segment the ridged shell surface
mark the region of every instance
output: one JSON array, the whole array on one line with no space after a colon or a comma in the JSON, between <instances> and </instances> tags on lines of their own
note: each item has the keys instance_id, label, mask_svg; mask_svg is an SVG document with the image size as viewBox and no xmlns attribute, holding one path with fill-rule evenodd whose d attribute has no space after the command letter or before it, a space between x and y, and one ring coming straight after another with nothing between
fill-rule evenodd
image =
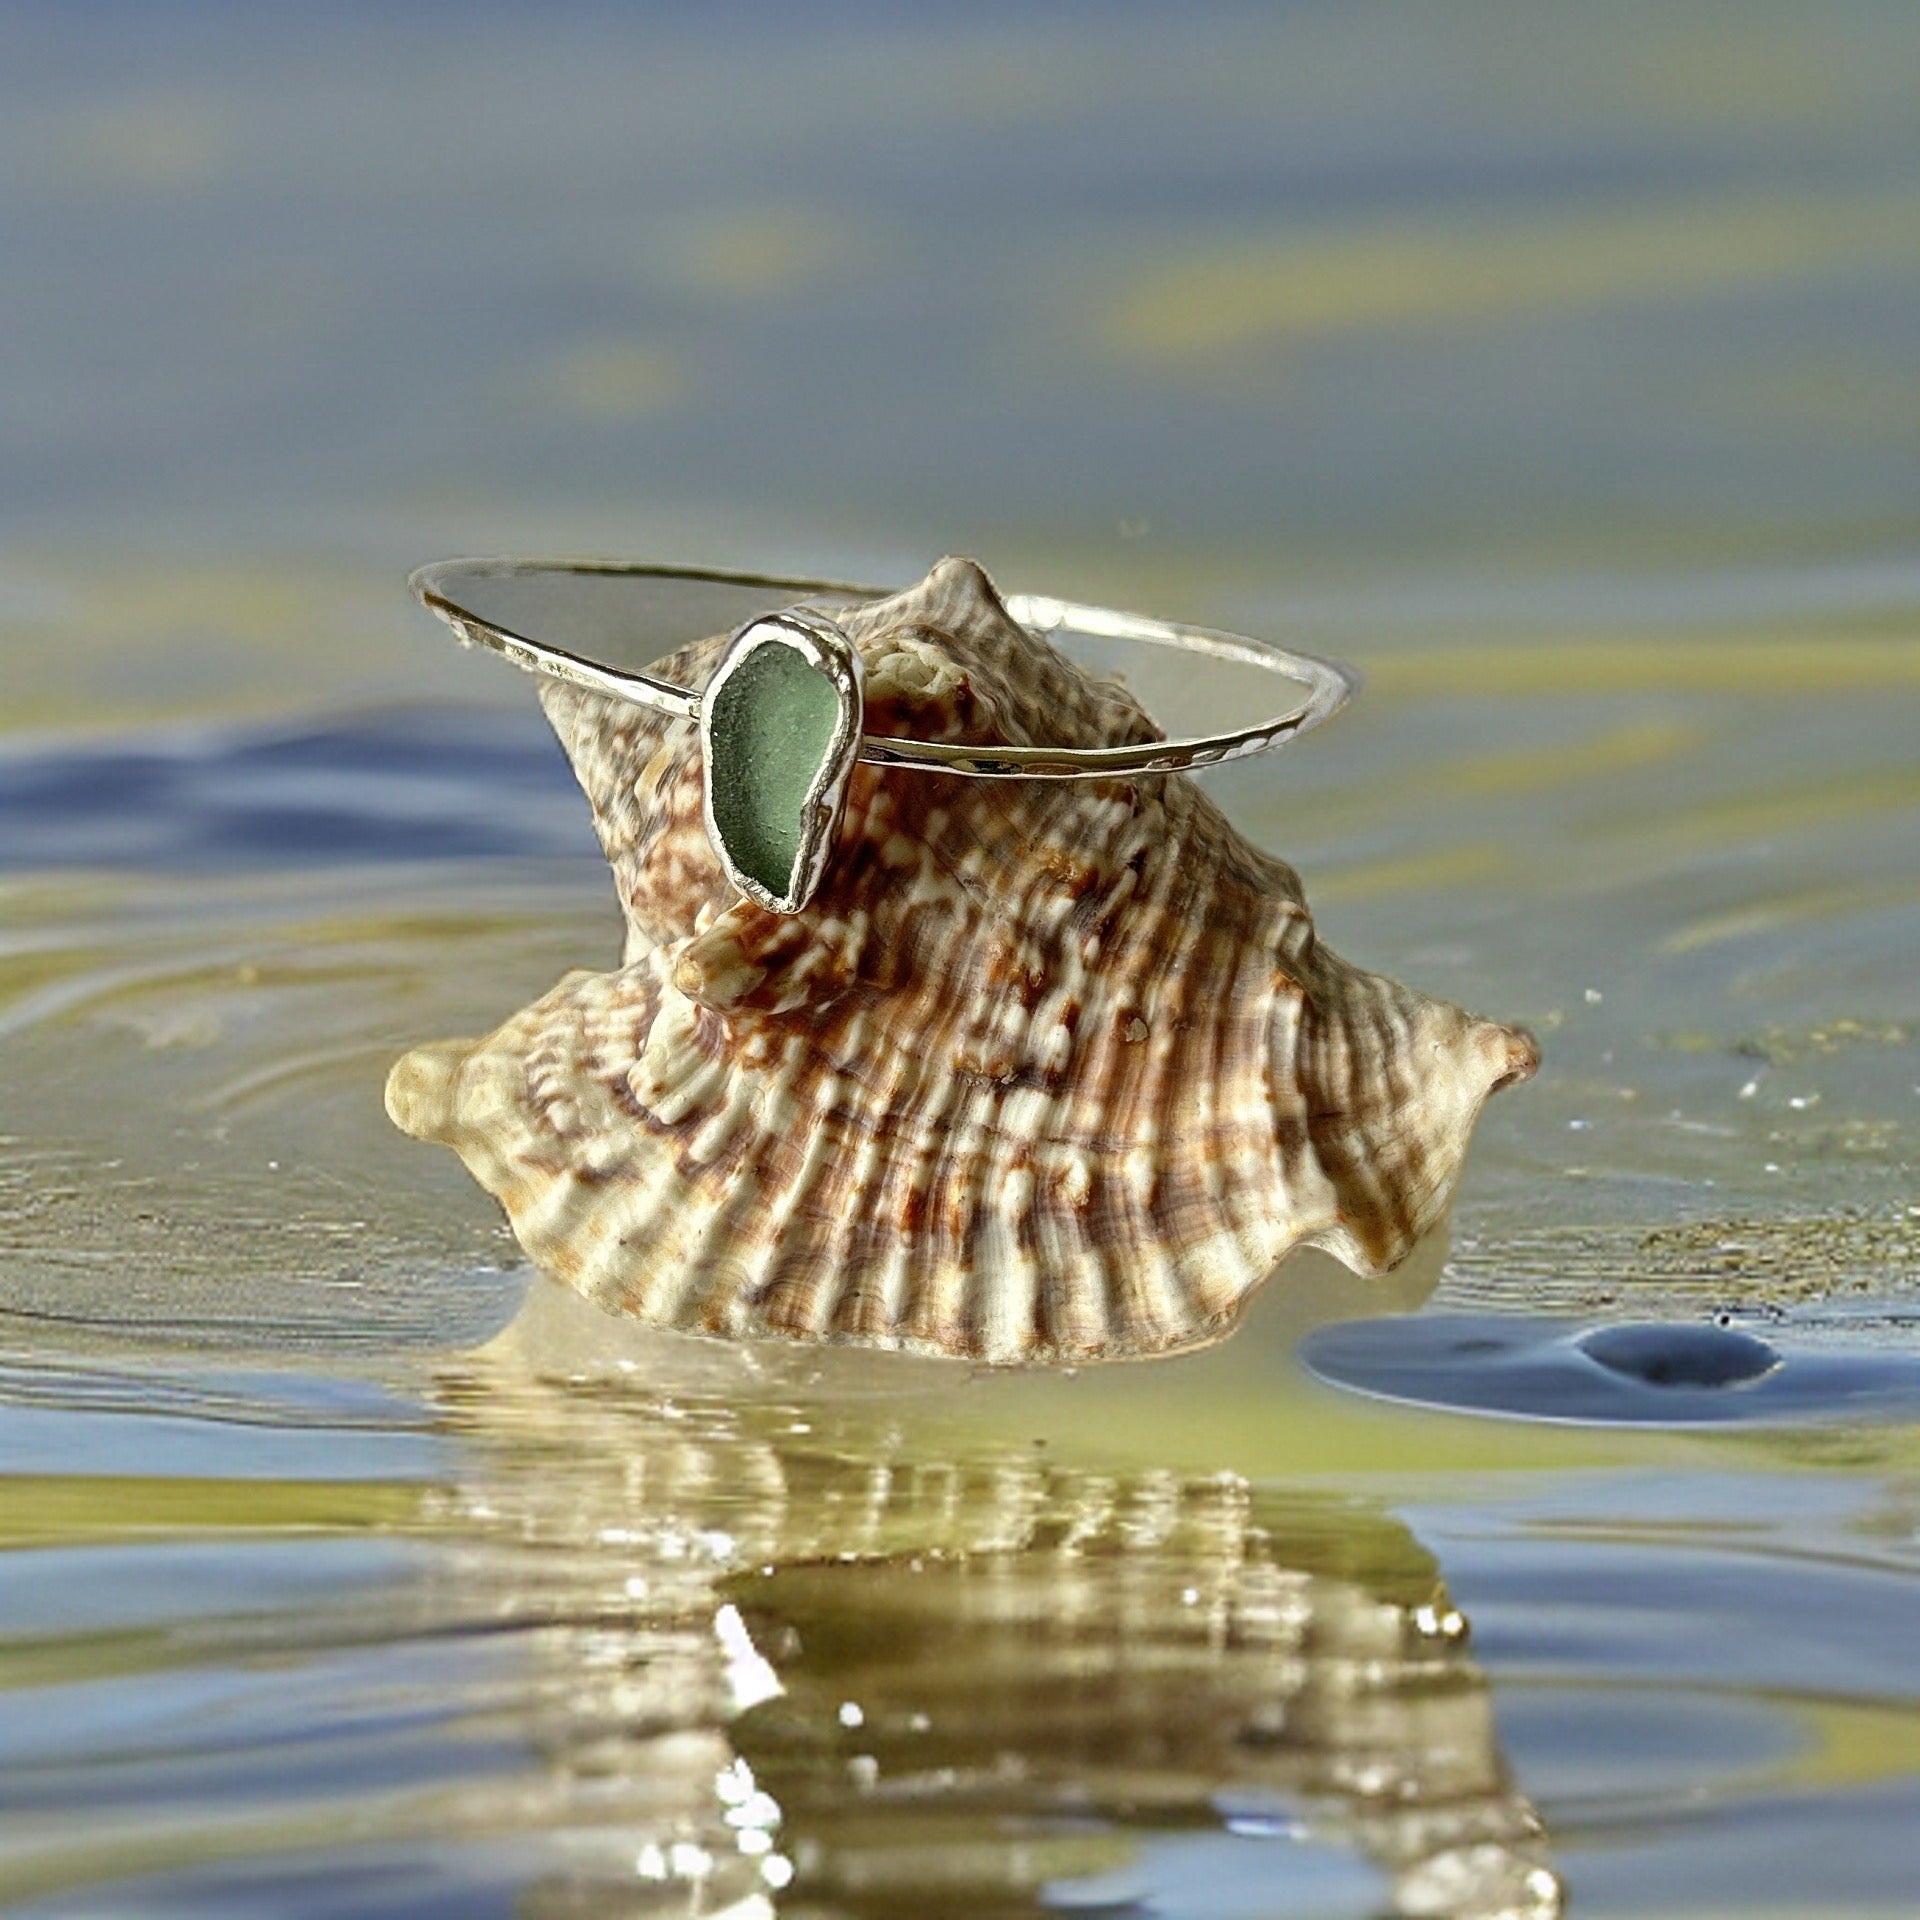
<instances>
[{"instance_id":1,"label":"ridged shell surface","mask_svg":"<svg viewBox=\"0 0 1920 1920\"><path fill-rule=\"evenodd\" d=\"M735 894L706 841L696 728L553 681L540 694L590 801L629 927L621 968L573 974L486 1039L419 1048L393 1069L388 1110L405 1131L450 1145L502 1204L530 1257L608 1309L689 1332L859 1343L1018 1363L1137 1357L1205 1343L1230 1329L1251 1291L1298 1245L1321 1245L1363 1274L1391 1269L1444 1214L1483 1098L1534 1069L1531 1039L1349 966L1318 943L1295 872L1253 846L1187 776L1035 783L856 766L825 882L804 913L778 916ZM1014 623L977 565L947 559L916 588L840 616L864 661L868 732L984 744L1107 745L1160 737L1139 704ZM721 635L659 663L662 676L699 687L725 641Z\"/></svg>"}]
</instances>

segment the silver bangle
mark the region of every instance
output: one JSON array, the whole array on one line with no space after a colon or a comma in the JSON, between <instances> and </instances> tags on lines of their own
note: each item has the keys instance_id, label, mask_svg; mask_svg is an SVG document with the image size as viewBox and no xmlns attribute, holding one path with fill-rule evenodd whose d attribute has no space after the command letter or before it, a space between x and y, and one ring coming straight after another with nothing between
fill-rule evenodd
<instances>
[{"instance_id":1,"label":"silver bangle","mask_svg":"<svg viewBox=\"0 0 1920 1920\"><path fill-rule=\"evenodd\" d=\"M728 875L750 896L777 911L797 911L817 885L843 798L846 773L854 761L975 778L1078 779L1160 775L1237 760L1281 745L1332 717L1353 694L1357 678L1345 667L1258 639L1035 595L1007 594L1003 602L1015 622L1042 639L1074 635L1152 644L1264 669L1303 687L1304 698L1271 717L1218 733L1110 747L989 746L877 736L863 732L859 659L833 612L884 597L892 590L832 581L648 563L454 559L422 566L408 578L414 594L464 641L492 649L525 669L700 726L708 760L707 825ZM830 680L840 704L840 722L807 801L802 853L786 887L737 870L723 826L715 824L711 752L716 698L749 654L766 644L784 644ZM645 639L648 662L716 632L731 632L728 647L706 688L694 689L592 657ZM533 636L541 628L566 628L569 645Z\"/></svg>"}]
</instances>

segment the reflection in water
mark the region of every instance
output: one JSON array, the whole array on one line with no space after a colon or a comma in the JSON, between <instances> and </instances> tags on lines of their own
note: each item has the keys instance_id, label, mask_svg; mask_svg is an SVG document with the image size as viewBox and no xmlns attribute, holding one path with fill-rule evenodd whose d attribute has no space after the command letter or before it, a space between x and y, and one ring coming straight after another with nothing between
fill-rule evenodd
<instances>
[{"instance_id":1,"label":"reflection in water","mask_svg":"<svg viewBox=\"0 0 1920 1920\"><path fill-rule=\"evenodd\" d=\"M1026 1914L1056 1903L1126 1907L1164 1888L1163 1844L1280 1842L1261 1864L1261 1911L1289 1911L1287 1888L1330 1853L1374 1862L1359 1911L1483 1916L1556 1914L1561 1900L1540 1820L1502 1763L1484 1681L1432 1557L1387 1513L1336 1495L1266 1492L1232 1476L1114 1475L1053 1462L1040 1444L908 1446L888 1400L840 1397L834 1413L743 1390L739 1357L660 1348L672 1378L552 1379L508 1335L446 1382L445 1404L481 1466L448 1497L468 1607L543 1624L534 1637L545 1826L565 1843L525 1910L558 1915L771 1909L786 1891L810 1913Z\"/></svg>"}]
</instances>

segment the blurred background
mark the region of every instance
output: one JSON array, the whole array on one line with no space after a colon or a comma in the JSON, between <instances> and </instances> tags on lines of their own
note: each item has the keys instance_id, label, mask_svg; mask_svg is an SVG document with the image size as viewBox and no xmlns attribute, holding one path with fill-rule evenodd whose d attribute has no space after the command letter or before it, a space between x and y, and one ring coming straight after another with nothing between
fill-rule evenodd
<instances>
[{"instance_id":1,"label":"blurred background","mask_svg":"<svg viewBox=\"0 0 1920 1920\"><path fill-rule=\"evenodd\" d=\"M1193 1914L1558 1911L1887 1913L1909 1910L1920 1818L1920 1464L1909 1427L1648 1439L1389 1412L1303 1386L1289 1352L1301 1321L1399 1303L1589 1319L1729 1320L1834 1352L1920 1348L1920 11L1908 0L892 7L10 1L0 12L0 1907L31 1914L769 1910L797 1872L796 1912L929 1913L928 1847L955 1914L1147 1899ZM908 581L944 551L973 553L1004 583L1262 633L1358 663L1367 691L1329 732L1208 780L1246 831L1300 867L1324 936L1347 957L1541 1034L1544 1073L1489 1109L1446 1244L1390 1299L1304 1287L1216 1354L1083 1382L989 1383L843 1419L832 1391L679 1384L680 1404L614 1411L458 1354L510 1319L529 1282L489 1203L448 1157L397 1140L379 1109L390 1060L425 1037L486 1030L570 967L612 963L617 923L583 805L520 677L451 647L402 586L421 560L488 551L606 554ZM1263 1731L1214 1750L1177 1701L1262 1699ZM743 1709L736 1630L757 1636L793 1698ZM932 1549L1000 1573L931 1604L907 1576ZM1002 1692L957 1701L944 1665L1006 1650ZM739 1584L760 1565L816 1568L754 1602Z\"/></svg>"},{"instance_id":2,"label":"blurred background","mask_svg":"<svg viewBox=\"0 0 1920 1920\"><path fill-rule=\"evenodd\" d=\"M25 3L0 24L0 137L7 267L0 365L9 718L45 721L419 685L441 666L392 592L397 569L443 548L579 548L900 571L951 548L1067 588L1344 628L1369 649L1443 622L1535 642L1652 623L1875 629L1911 616L1920 467L1920 125L1912 111L1920 22L1904 4L1258 6L715 7L125 4L79 9Z\"/></svg>"}]
</instances>

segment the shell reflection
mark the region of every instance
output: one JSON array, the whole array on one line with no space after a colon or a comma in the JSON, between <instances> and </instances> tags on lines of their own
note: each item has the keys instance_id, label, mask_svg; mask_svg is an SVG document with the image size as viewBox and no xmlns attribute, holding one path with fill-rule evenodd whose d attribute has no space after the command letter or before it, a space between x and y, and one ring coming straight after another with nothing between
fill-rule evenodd
<instances>
[{"instance_id":1,"label":"shell reflection","mask_svg":"<svg viewBox=\"0 0 1920 1920\"><path fill-rule=\"evenodd\" d=\"M944 1459L909 1451L884 1402L830 1412L692 1385L668 1399L615 1385L549 1384L508 1354L486 1353L448 1387L448 1406L492 1469L454 1495L467 1598L503 1620L532 1621L543 1825L568 1836L562 1862L528 1895L527 1912L561 1915L703 1911L1029 1915L1111 1885L1151 1892L1167 1871L1158 1849L1204 1838L1285 1885L1307 1850L1370 1862L1370 1913L1551 1916L1561 1903L1542 1825L1501 1759L1484 1679L1435 1563L1397 1520L1363 1500L1160 1473L1114 1474L1047 1460L1043 1449L956 1445Z\"/></svg>"}]
</instances>

